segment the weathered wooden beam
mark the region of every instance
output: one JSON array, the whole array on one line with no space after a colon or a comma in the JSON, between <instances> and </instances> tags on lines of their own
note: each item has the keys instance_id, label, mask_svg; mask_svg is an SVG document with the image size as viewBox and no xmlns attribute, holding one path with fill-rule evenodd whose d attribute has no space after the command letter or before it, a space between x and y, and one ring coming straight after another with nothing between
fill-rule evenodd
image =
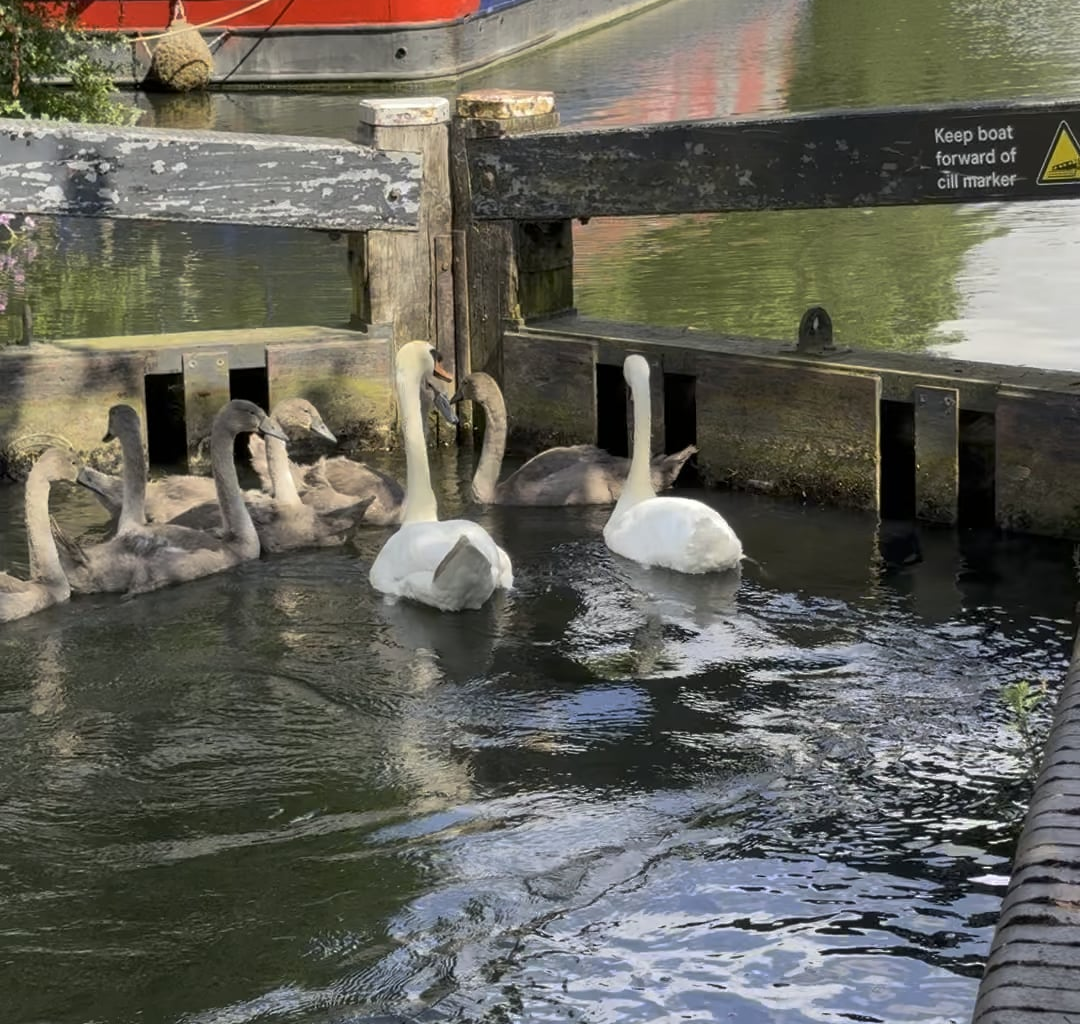
<instances>
[{"instance_id":1,"label":"weathered wooden beam","mask_svg":"<svg viewBox=\"0 0 1080 1024\"><path fill-rule=\"evenodd\" d=\"M753 360L703 354L697 361L698 429L699 467L708 482L870 511L878 509L880 484L880 380L877 376L837 372L813 367L782 367Z\"/></svg>"},{"instance_id":2,"label":"weathered wooden beam","mask_svg":"<svg viewBox=\"0 0 1080 1024\"><path fill-rule=\"evenodd\" d=\"M553 446L595 442L597 430L595 352L594 346L576 341L561 341L548 338L530 338L508 332L505 339L506 351L503 390L508 412L508 446L511 451L532 453Z\"/></svg>"},{"instance_id":3,"label":"weathered wooden beam","mask_svg":"<svg viewBox=\"0 0 1080 1024\"><path fill-rule=\"evenodd\" d=\"M959 395L956 389L917 385L913 389L914 423L916 516L920 519L947 524L955 524L957 520L959 487Z\"/></svg>"},{"instance_id":4,"label":"weathered wooden beam","mask_svg":"<svg viewBox=\"0 0 1080 1024\"><path fill-rule=\"evenodd\" d=\"M63 350L47 344L28 347L7 346L0 348L0 456L7 471L25 472L31 456L49 445L68 446L97 467L115 471L119 463L118 446L104 443L109 407L118 402L129 403L144 415L144 356L142 352L122 351Z\"/></svg>"},{"instance_id":5,"label":"weathered wooden beam","mask_svg":"<svg viewBox=\"0 0 1080 1024\"><path fill-rule=\"evenodd\" d=\"M411 228L418 223L421 176L420 158L411 152L388 152L339 140L205 131L138 128L0 119L0 209L15 213L72 215L142 220L191 221L356 231L374 228Z\"/></svg>"},{"instance_id":6,"label":"weathered wooden beam","mask_svg":"<svg viewBox=\"0 0 1080 1024\"><path fill-rule=\"evenodd\" d=\"M599 361L615 363L629 343L665 346L665 371L692 374L700 353L708 352L747 357L777 365L806 366L874 374L882 380L882 400L911 403L916 386L951 388L958 392L960 409L993 414L997 410L998 392L1003 388L1048 390L1080 396L1080 381L1076 372L952 359L931 353L897 352L854 348L807 356L796 351L793 341L743 337L688 329L618 322L583 316L564 316L530 323L522 333L557 339L574 337L598 346Z\"/></svg>"},{"instance_id":7,"label":"weathered wooden beam","mask_svg":"<svg viewBox=\"0 0 1080 1024\"><path fill-rule=\"evenodd\" d=\"M265 345L270 407L288 398L303 397L313 402L342 445L348 448L384 448L394 443L396 433L393 428L393 359L394 341L388 324L365 335L336 338L328 332L326 339L314 339L304 342L284 342Z\"/></svg>"},{"instance_id":8,"label":"weathered wooden beam","mask_svg":"<svg viewBox=\"0 0 1080 1024\"><path fill-rule=\"evenodd\" d=\"M1080 102L1049 104L1017 103L831 112L778 118L688 122L599 130L548 131L511 137L469 139L468 154L473 214L480 219L553 220L594 216L652 215L751 210L1080 198Z\"/></svg>"},{"instance_id":9,"label":"weathered wooden beam","mask_svg":"<svg viewBox=\"0 0 1080 1024\"><path fill-rule=\"evenodd\" d=\"M523 235L515 223L478 221L472 215L474 178L469 171L469 146L477 139L499 140L521 133L556 127L560 119L552 92L513 90L481 90L457 96L451 134L451 179L455 230L464 238L459 266L468 275L456 284L459 322L469 326L469 362L474 368L502 377L502 333L504 321L519 321L532 313L527 304L534 299L542 300L537 313L555 312L556 303L572 293L572 244L569 224L546 232L547 238L567 255L561 270L552 265L525 272L530 279L524 290L520 287L519 260ZM535 248L543 249L542 228Z\"/></svg>"},{"instance_id":10,"label":"weathered wooden beam","mask_svg":"<svg viewBox=\"0 0 1080 1024\"><path fill-rule=\"evenodd\" d=\"M449 101L440 97L403 97L388 99L371 99L360 103L359 139L377 151L393 153L405 150L419 154L424 179L419 197L418 232L407 234L396 231L372 230L349 238L353 286L352 326L392 323L399 343L414 339L435 340L434 263L434 236L449 232L451 224L449 171Z\"/></svg>"},{"instance_id":11,"label":"weathered wooden beam","mask_svg":"<svg viewBox=\"0 0 1080 1024\"><path fill-rule=\"evenodd\" d=\"M1080 540L1080 396L1042 391L1007 391L999 393L995 418L996 436L995 488L997 524L1007 529Z\"/></svg>"}]
</instances>

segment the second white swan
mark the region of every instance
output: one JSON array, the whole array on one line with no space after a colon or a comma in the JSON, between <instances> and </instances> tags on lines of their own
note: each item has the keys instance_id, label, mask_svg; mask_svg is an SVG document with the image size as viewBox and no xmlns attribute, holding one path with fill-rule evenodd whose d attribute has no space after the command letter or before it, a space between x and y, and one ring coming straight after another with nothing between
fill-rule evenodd
<instances>
[{"instance_id":1,"label":"second white swan","mask_svg":"<svg viewBox=\"0 0 1080 1024\"><path fill-rule=\"evenodd\" d=\"M644 357L634 354L624 360L624 377L632 393L634 435L630 469L625 486L603 530L604 542L615 553L647 566L662 567L685 573L702 573L736 568L743 556L742 545L736 534L719 512L700 501L681 497L657 496L650 480L650 453L651 409L648 364Z\"/></svg>"}]
</instances>

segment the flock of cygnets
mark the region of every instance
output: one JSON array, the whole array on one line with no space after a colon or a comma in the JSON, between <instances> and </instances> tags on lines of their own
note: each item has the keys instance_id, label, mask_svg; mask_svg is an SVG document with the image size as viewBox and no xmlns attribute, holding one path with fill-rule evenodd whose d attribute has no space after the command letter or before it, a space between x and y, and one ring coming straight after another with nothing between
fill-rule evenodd
<instances>
[{"instance_id":1,"label":"flock of cygnets","mask_svg":"<svg viewBox=\"0 0 1080 1024\"><path fill-rule=\"evenodd\" d=\"M374 559L369 576L373 588L391 599L405 598L446 611L480 608L496 590L513 584L511 559L480 524L462 519L439 521L425 438L424 398L442 397L433 380L451 381L428 343L416 340L401 347L396 356L396 385L406 458L406 485L362 463L336 456L302 467L289 459L285 425L335 440L312 403L298 398L280 404L271 417L249 400L230 400L214 418L210 443L212 476L168 476L149 483L138 413L126 404L111 407L105 440L118 440L124 461L121 478L81 466L70 451L50 447L38 457L27 479L25 497L30 579L0 573L0 621L15 620L69 599L72 593L117 592L130 596L219 572L266 552L342 543L359 524L398 525ZM481 503L532 505L616 504L602 532L611 551L645 565L689 573L731 570L742 560L742 544L720 513L698 500L656 494L671 485L696 447L651 458L651 415L648 362L633 354L623 364L635 411L633 449L628 461L590 445L553 448L538 454L505 480L498 481L506 442L506 409L495 381L483 372L467 376L450 402L473 400L487 412L484 440L472 485L472 498ZM55 481L77 482L91 489L115 520L111 538L91 545L70 539L50 520L48 491ZM234 458L235 438L250 431L249 450L263 490L242 492ZM453 418L443 396L441 412Z\"/></svg>"}]
</instances>

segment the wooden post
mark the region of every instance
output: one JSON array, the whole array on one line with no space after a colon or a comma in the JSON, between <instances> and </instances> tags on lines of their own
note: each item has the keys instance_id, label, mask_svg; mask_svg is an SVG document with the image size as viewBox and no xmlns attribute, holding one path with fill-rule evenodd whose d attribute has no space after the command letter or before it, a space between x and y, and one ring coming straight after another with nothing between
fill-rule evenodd
<instances>
[{"instance_id":1,"label":"wooden post","mask_svg":"<svg viewBox=\"0 0 1080 1024\"><path fill-rule=\"evenodd\" d=\"M218 411L230 400L230 386L228 353L224 350L200 350L186 352L182 355L187 457L189 473L204 470L210 463L210 437L213 420Z\"/></svg>"},{"instance_id":2,"label":"wooden post","mask_svg":"<svg viewBox=\"0 0 1080 1024\"><path fill-rule=\"evenodd\" d=\"M959 395L956 389L916 385L913 389L914 406L916 518L946 524L955 524L957 520L959 480Z\"/></svg>"},{"instance_id":3,"label":"wooden post","mask_svg":"<svg viewBox=\"0 0 1080 1024\"><path fill-rule=\"evenodd\" d=\"M359 142L385 152L418 152L423 170L417 232L377 229L349 235L348 250L354 301L350 325L366 331L374 325L389 325L394 349L413 339L426 339L441 352L446 370L455 374L453 318L440 314L439 293L445 291L447 274L439 275L435 240L450 237L451 209L449 170L449 100L439 97L402 97L364 100L360 105ZM439 418L431 439L437 442L453 437L452 429Z\"/></svg>"},{"instance_id":4,"label":"wooden post","mask_svg":"<svg viewBox=\"0 0 1080 1024\"><path fill-rule=\"evenodd\" d=\"M483 90L461 94L456 101L456 113L451 132L451 160L455 234L461 233L461 244L455 248L455 272L458 325L466 325L470 336L459 339L459 362L503 380L502 335L505 324L521 325L526 319L571 310L573 303L573 268L572 221L564 220L538 222L478 221L472 215L473 184L469 178L468 147L473 140L499 138L557 127L559 119L552 93L514 90Z\"/></svg>"}]
</instances>

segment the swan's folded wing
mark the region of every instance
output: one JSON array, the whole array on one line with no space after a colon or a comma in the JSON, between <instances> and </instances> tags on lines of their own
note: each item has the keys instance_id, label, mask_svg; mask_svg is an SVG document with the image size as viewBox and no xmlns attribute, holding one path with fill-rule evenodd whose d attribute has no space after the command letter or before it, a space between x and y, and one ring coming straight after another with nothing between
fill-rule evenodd
<instances>
[{"instance_id":1,"label":"swan's folded wing","mask_svg":"<svg viewBox=\"0 0 1080 1024\"><path fill-rule=\"evenodd\" d=\"M325 460L322 469L322 478L337 492L350 495L365 496L369 494L382 495L384 503L400 504L404 497L404 490L394 478L361 462L354 461L343 457L336 457Z\"/></svg>"},{"instance_id":2,"label":"swan's folded wing","mask_svg":"<svg viewBox=\"0 0 1080 1024\"><path fill-rule=\"evenodd\" d=\"M218 533L221 528L221 520L220 507L216 500L196 505L186 510L169 521L168 525L214 533Z\"/></svg>"},{"instance_id":3,"label":"swan's folded wing","mask_svg":"<svg viewBox=\"0 0 1080 1024\"><path fill-rule=\"evenodd\" d=\"M35 584L31 582L17 578L7 573L0 573L0 593L7 594L15 594L28 592L41 584Z\"/></svg>"},{"instance_id":4,"label":"swan's folded wing","mask_svg":"<svg viewBox=\"0 0 1080 1024\"><path fill-rule=\"evenodd\" d=\"M88 563L86 550L76 539L69 537L52 516L50 516L50 525L52 534L57 544L58 553L65 572L69 571L72 566L86 567Z\"/></svg>"},{"instance_id":5,"label":"swan's folded wing","mask_svg":"<svg viewBox=\"0 0 1080 1024\"><path fill-rule=\"evenodd\" d=\"M582 464L590 464L602 469L614 467L621 463L624 475L628 465L625 459L619 459L604 449L589 443L579 445L554 447L541 452L527 461L512 474L512 478L524 482L545 478Z\"/></svg>"},{"instance_id":6,"label":"swan's folded wing","mask_svg":"<svg viewBox=\"0 0 1080 1024\"><path fill-rule=\"evenodd\" d=\"M225 549L222 539L206 531L169 523L154 526L144 533L126 535L125 546L130 552L144 557L166 549L187 553L206 551L217 552Z\"/></svg>"}]
</instances>

